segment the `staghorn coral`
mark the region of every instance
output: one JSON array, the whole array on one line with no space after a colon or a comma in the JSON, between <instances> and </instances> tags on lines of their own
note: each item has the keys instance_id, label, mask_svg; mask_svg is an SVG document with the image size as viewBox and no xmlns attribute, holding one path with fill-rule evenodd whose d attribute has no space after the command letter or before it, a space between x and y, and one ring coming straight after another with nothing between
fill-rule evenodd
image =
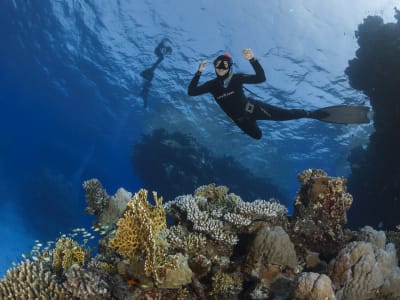
<instances>
[{"instance_id":1,"label":"staghorn coral","mask_svg":"<svg viewBox=\"0 0 400 300\"><path fill-rule=\"evenodd\" d=\"M135 194L132 200L128 202L124 215L117 223L118 228L115 236L109 242L109 246L122 256L127 258L133 262L143 258L145 261L144 268L146 276L152 276L157 283L163 282L167 268L173 268L175 263L174 257L166 257L166 242L160 237L160 232L166 228L166 216L162 202L162 197L158 198L154 191L153 195L155 206L152 206L147 199L148 194L147 190L142 189Z\"/></svg>"},{"instance_id":2,"label":"staghorn coral","mask_svg":"<svg viewBox=\"0 0 400 300\"><path fill-rule=\"evenodd\" d=\"M56 243L53 252L53 267L56 273L66 272L70 267L76 264L82 266L85 262L85 249L79 246L77 242L68 237L61 237Z\"/></svg>"},{"instance_id":3,"label":"staghorn coral","mask_svg":"<svg viewBox=\"0 0 400 300\"><path fill-rule=\"evenodd\" d=\"M13 269L9 269L6 275L0 282L0 299L12 299L16 300L29 299L45 300L49 299L56 300L68 300L74 298L56 281L55 276L44 262L40 261L35 261L25 260Z\"/></svg>"},{"instance_id":4,"label":"staghorn coral","mask_svg":"<svg viewBox=\"0 0 400 300\"><path fill-rule=\"evenodd\" d=\"M346 179L338 177L334 178L329 176L322 170L308 169L299 174L298 178L302 185L295 200L294 209L294 213L291 222L291 237L294 242L299 245L304 245L308 250L320 253L325 256L329 256L333 254L347 241L342 228L347 222L346 213L352 203L352 196L346 192Z\"/></svg>"}]
</instances>

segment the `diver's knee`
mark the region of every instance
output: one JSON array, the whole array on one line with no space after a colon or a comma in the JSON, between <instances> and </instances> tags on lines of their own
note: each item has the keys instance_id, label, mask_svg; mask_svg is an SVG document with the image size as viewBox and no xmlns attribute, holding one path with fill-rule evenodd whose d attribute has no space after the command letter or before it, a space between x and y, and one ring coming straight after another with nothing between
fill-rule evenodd
<instances>
[{"instance_id":1,"label":"diver's knee","mask_svg":"<svg viewBox=\"0 0 400 300\"><path fill-rule=\"evenodd\" d=\"M248 135L257 140L260 140L262 137L262 132L260 131L256 131L258 132L254 132L248 133Z\"/></svg>"}]
</instances>

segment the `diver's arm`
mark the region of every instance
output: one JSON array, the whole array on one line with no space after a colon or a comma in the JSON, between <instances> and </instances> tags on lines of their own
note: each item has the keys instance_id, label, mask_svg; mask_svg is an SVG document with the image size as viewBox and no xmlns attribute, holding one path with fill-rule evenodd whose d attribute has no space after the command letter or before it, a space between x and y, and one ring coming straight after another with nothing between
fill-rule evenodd
<instances>
[{"instance_id":1,"label":"diver's arm","mask_svg":"<svg viewBox=\"0 0 400 300\"><path fill-rule=\"evenodd\" d=\"M190 83L188 89L188 94L189 96L193 96L200 95L205 93L210 92L210 81L207 82L199 86L198 84L199 82L200 77L207 63L207 61L203 60L200 64L198 70L195 74Z\"/></svg>"},{"instance_id":2,"label":"diver's arm","mask_svg":"<svg viewBox=\"0 0 400 300\"><path fill-rule=\"evenodd\" d=\"M210 92L210 85L211 81L205 82L204 84L200 85L198 85L201 74L201 72L197 71L190 83L188 89L188 95L191 96L195 96L203 94Z\"/></svg>"},{"instance_id":3,"label":"diver's arm","mask_svg":"<svg viewBox=\"0 0 400 300\"><path fill-rule=\"evenodd\" d=\"M257 59L253 58L252 59L248 61L250 62L252 66L256 73L255 75L242 75L242 83L260 83L266 81L266 79L264 71Z\"/></svg>"},{"instance_id":4,"label":"diver's arm","mask_svg":"<svg viewBox=\"0 0 400 300\"><path fill-rule=\"evenodd\" d=\"M254 75L243 75L242 80L243 83L260 83L266 81L266 79L264 71L262 67L256 58L255 58L253 53L251 49L244 49L243 51L243 55L251 64L256 74Z\"/></svg>"}]
</instances>

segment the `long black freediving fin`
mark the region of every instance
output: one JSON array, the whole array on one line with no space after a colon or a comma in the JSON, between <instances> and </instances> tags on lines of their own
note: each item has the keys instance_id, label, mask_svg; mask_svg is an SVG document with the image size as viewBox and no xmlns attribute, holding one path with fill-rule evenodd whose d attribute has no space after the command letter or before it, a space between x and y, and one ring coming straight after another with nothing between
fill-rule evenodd
<instances>
[{"instance_id":1,"label":"long black freediving fin","mask_svg":"<svg viewBox=\"0 0 400 300\"><path fill-rule=\"evenodd\" d=\"M363 124L371 122L368 116L370 108L366 106L356 105L338 105L336 106L331 106L322 108L315 110L310 113L310 118L316 119L322 121L331 123L346 124Z\"/></svg>"}]
</instances>

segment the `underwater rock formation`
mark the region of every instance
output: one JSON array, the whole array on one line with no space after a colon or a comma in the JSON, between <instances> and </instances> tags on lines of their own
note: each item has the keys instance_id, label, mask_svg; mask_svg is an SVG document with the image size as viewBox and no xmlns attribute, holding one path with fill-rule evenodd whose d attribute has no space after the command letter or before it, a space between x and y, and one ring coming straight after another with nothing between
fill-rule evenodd
<instances>
[{"instance_id":1,"label":"underwater rock formation","mask_svg":"<svg viewBox=\"0 0 400 300\"><path fill-rule=\"evenodd\" d=\"M309 251L317 252L326 257L329 257L336 252L346 239L342 228L347 222L346 214L351 205L353 200L346 187L347 179L338 177L336 178L329 177L323 170L314 170L310 169L304 171L298 175L301 187L295 200L294 207L294 212L291 223L291 231L293 240L298 244L307 245Z\"/></svg>"},{"instance_id":2,"label":"underwater rock formation","mask_svg":"<svg viewBox=\"0 0 400 300\"><path fill-rule=\"evenodd\" d=\"M144 135L140 141L134 145L132 160L132 165L136 175L137 173L144 184L144 188L151 190L155 190L164 197L167 201L172 200L179 195L190 193L198 187L204 185L214 182L219 185L229 186L230 190L240 195L245 199L250 199L263 198L267 196L276 198L285 204L288 200L285 196L268 178L262 178L254 176L251 172L230 156L218 157L214 156L207 148L201 145L191 136L176 132L170 133L163 129L157 129L148 135Z\"/></svg>"},{"instance_id":3,"label":"underwater rock formation","mask_svg":"<svg viewBox=\"0 0 400 300\"><path fill-rule=\"evenodd\" d=\"M247 202L224 186L210 184L198 187L192 194L182 195L164 204L162 198L153 193L153 199L148 199L148 192L142 188L126 202L126 190L120 198L121 189L113 196L109 196L98 180L85 181L87 207L86 212L93 214L99 219L105 214L109 215L110 206L117 207L125 202L125 209L112 214L106 225L98 220L94 222L93 231L100 233L97 252L92 253L86 243L78 243L76 233L81 232L83 238L91 238L91 234L81 228L74 230L74 234L61 236L56 243L49 243L45 248L35 247L28 259L11 268L0 282L0 299L108 299L112 300L155 299L179 300L188 299L275 299L290 300L313 299L344 300L351 299L366 300L375 299L379 300L400 299L400 271L396 249L400 240L400 232L390 232L390 241L385 232L366 227L359 231L342 231L346 221L346 212L351 203L351 196L346 191L346 179L329 177L323 170L306 170L299 174L301 187L296 198L296 211L294 216L287 216L287 208L274 199ZM170 226L167 222L167 216L173 219Z\"/></svg>"},{"instance_id":4,"label":"underwater rock formation","mask_svg":"<svg viewBox=\"0 0 400 300\"><path fill-rule=\"evenodd\" d=\"M349 224L353 227L370 224L376 226L380 223L388 229L393 229L400 221L398 214L400 207L400 103L399 97L400 93L400 12L396 10L397 23L384 23L382 18L378 16L368 16L360 26L356 32L359 48L356 52L356 57L350 61L346 71L352 87L361 91L369 97L374 114L373 118L375 132L371 134L367 148L359 147L353 150L348 160L351 164L352 171L349 180L349 190L357 200L349 212L350 220Z\"/></svg>"}]
</instances>

